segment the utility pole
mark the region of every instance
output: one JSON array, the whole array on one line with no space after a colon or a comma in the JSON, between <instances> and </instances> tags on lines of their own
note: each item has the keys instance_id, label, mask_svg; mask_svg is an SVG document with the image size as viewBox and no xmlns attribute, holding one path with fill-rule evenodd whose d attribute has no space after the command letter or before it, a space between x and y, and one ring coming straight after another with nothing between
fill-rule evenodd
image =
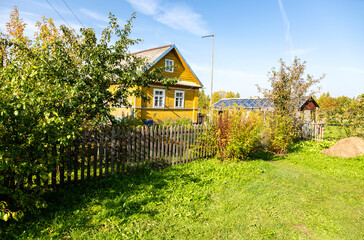
<instances>
[{"instance_id":1,"label":"utility pole","mask_svg":"<svg viewBox=\"0 0 364 240\"><path fill-rule=\"evenodd\" d=\"M212 107L212 102L213 86L213 67L214 51L214 34L212 34L210 35L202 36L202 38L204 38L211 37L212 39L212 50L211 65L211 88L210 103L210 107Z\"/></svg>"}]
</instances>

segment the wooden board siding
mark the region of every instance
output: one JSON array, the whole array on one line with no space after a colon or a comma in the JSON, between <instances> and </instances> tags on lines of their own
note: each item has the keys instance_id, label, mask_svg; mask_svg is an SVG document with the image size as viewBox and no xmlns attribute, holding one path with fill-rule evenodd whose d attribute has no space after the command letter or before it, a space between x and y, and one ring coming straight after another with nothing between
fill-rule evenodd
<instances>
[{"instance_id":1,"label":"wooden board siding","mask_svg":"<svg viewBox=\"0 0 364 240\"><path fill-rule=\"evenodd\" d=\"M189 69L186 64L181 62L182 57L179 56L175 49L173 49L168 53L151 68L165 67L165 59L169 59L174 61L175 68L173 73L165 72L161 73L165 76L168 77L175 77L185 81L188 81L196 83L199 85L201 85L193 74Z\"/></svg>"},{"instance_id":2,"label":"wooden board siding","mask_svg":"<svg viewBox=\"0 0 364 240\"><path fill-rule=\"evenodd\" d=\"M309 102L303 109L303 111L308 110L315 111L316 109L316 107L314 103L313 102Z\"/></svg>"},{"instance_id":3,"label":"wooden board siding","mask_svg":"<svg viewBox=\"0 0 364 240\"><path fill-rule=\"evenodd\" d=\"M148 97L152 100L150 101L143 101L137 102L136 107L142 107L153 108L153 99L154 89L164 89L165 91L165 107L168 108L174 108L175 100L175 92L178 91L184 91L184 108L197 108L198 99L198 91L193 91L188 88L168 89L166 87L160 86L162 87L152 87L143 89L144 92L147 92Z\"/></svg>"},{"instance_id":4,"label":"wooden board siding","mask_svg":"<svg viewBox=\"0 0 364 240\"><path fill-rule=\"evenodd\" d=\"M155 122L164 121L169 119L176 120L176 119L185 117L190 119L194 122L198 121L197 120L197 109L194 110L192 109L144 109L136 109L137 114L143 119L150 119L154 121Z\"/></svg>"}]
</instances>

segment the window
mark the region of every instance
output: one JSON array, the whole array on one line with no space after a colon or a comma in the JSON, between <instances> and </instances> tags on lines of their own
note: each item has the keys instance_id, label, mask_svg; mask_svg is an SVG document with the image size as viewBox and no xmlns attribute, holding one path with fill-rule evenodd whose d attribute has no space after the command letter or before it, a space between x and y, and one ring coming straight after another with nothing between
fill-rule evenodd
<instances>
[{"instance_id":1,"label":"window","mask_svg":"<svg viewBox=\"0 0 364 240\"><path fill-rule=\"evenodd\" d=\"M175 91L175 108L183 108L184 106L184 91Z\"/></svg>"},{"instance_id":2,"label":"window","mask_svg":"<svg viewBox=\"0 0 364 240\"><path fill-rule=\"evenodd\" d=\"M173 64L174 66L174 61L169 59L165 59L165 71L167 72L169 72L173 73L174 71L174 69Z\"/></svg>"},{"instance_id":3,"label":"window","mask_svg":"<svg viewBox=\"0 0 364 240\"><path fill-rule=\"evenodd\" d=\"M121 108L121 107L125 107L124 102L124 98L123 97L119 97L121 98L117 101L116 106L116 107Z\"/></svg>"},{"instance_id":4,"label":"window","mask_svg":"<svg viewBox=\"0 0 364 240\"><path fill-rule=\"evenodd\" d=\"M153 107L156 108L164 108L165 96L165 90L161 89L154 89L153 103Z\"/></svg>"}]
</instances>

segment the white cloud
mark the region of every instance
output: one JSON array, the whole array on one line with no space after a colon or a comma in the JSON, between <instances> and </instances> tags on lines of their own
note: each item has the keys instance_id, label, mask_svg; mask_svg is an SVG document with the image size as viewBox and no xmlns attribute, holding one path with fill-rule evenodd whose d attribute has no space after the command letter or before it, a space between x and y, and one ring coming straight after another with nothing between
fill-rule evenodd
<instances>
[{"instance_id":1,"label":"white cloud","mask_svg":"<svg viewBox=\"0 0 364 240\"><path fill-rule=\"evenodd\" d=\"M175 29L182 29L186 30L191 33L197 35L204 35L208 33L205 27L206 23L199 14L195 13L192 9L187 6L183 5L171 5L166 7L164 11L160 14L155 16L156 20L166 25Z\"/></svg>"},{"instance_id":2,"label":"white cloud","mask_svg":"<svg viewBox=\"0 0 364 240\"><path fill-rule=\"evenodd\" d=\"M159 11L159 5L160 1L158 0L127 0L132 6L133 8L142 13L148 15L154 15L158 13Z\"/></svg>"},{"instance_id":3,"label":"white cloud","mask_svg":"<svg viewBox=\"0 0 364 240\"><path fill-rule=\"evenodd\" d=\"M293 47L293 42L292 37L290 31L290 23L286 14L285 8L284 8L282 0L278 0L278 2L282 18L284 22L285 27L286 27L285 39L289 45L290 47L290 51L292 52L294 50ZM293 57L293 55L291 54L292 59Z\"/></svg>"},{"instance_id":4,"label":"white cloud","mask_svg":"<svg viewBox=\"0 0 364 240\"><path fill-rule=\"evenodd\" d=\"M82 8L81 7L80 12L89 17L93 18L95 20L106 22L108 22L108 17L104 15L98 13L84 8Z\"/></svg>"},{"instance_id":5,"label":"white cloud","mask_svg":"<svg viewBox=\"0 0 364 240\"><path fill-rule=\"evenodd\" d=\"M304 55L313 51L317 49L315 48L303 48L299 49L293 49L284 53L288 54L292 56L295 56Z\"/></svg>"},{"instance_id":6,"label":"white cloud","mask_svg":"<svg viewBox=\"0 0 364 240\"><path fill-rule=\"evenodd\" d=\"M196 35L204 35L208 33L206 26L206 22L203 20L201 15L195 12L188 6L184 4L178 3L169 3L162 5L159 0L126 0L131 4L133 8L137 10L144 14L152 16L155 20L170 27L174 29L184 30Z\"/></svg>"}]
</instances>

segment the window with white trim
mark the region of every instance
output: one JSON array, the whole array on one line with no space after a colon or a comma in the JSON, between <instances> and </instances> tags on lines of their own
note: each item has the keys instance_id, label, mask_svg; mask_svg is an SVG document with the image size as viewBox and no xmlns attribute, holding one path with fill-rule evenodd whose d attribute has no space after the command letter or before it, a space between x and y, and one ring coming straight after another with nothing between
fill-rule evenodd
<instances>
[{"instance_id":1,"label":"window with white trim","mask_svg":"<svg viewBox=\"0 0 364 240\"><path fill-rule=\"evenodd\" d=\"M165 90L163 89L154 89L153 100L153 107L156 108L164 108L165 98Z\"/></svg>"},{"instance_id":2,"label":"window with white trim","mask_svg":"<svg viewBox=\"0 0 364 240\"><path fill-rule=\"evenodd\" d=\"M174 60L166 59L165 60L165 70L166 72L170 72L173 73L174 71L174 66L173 68L174 64Z\"/></svg>"},{"instance_id":3,"label":"window with white trim","mask_svg":"<svg viewBox=\"0 0 364 240\"><path fill-rule=\"evenodd\" d=\"M183 108L184 106L184 91L175 91L175 108Z\"/></svg>"}]
</instances>

